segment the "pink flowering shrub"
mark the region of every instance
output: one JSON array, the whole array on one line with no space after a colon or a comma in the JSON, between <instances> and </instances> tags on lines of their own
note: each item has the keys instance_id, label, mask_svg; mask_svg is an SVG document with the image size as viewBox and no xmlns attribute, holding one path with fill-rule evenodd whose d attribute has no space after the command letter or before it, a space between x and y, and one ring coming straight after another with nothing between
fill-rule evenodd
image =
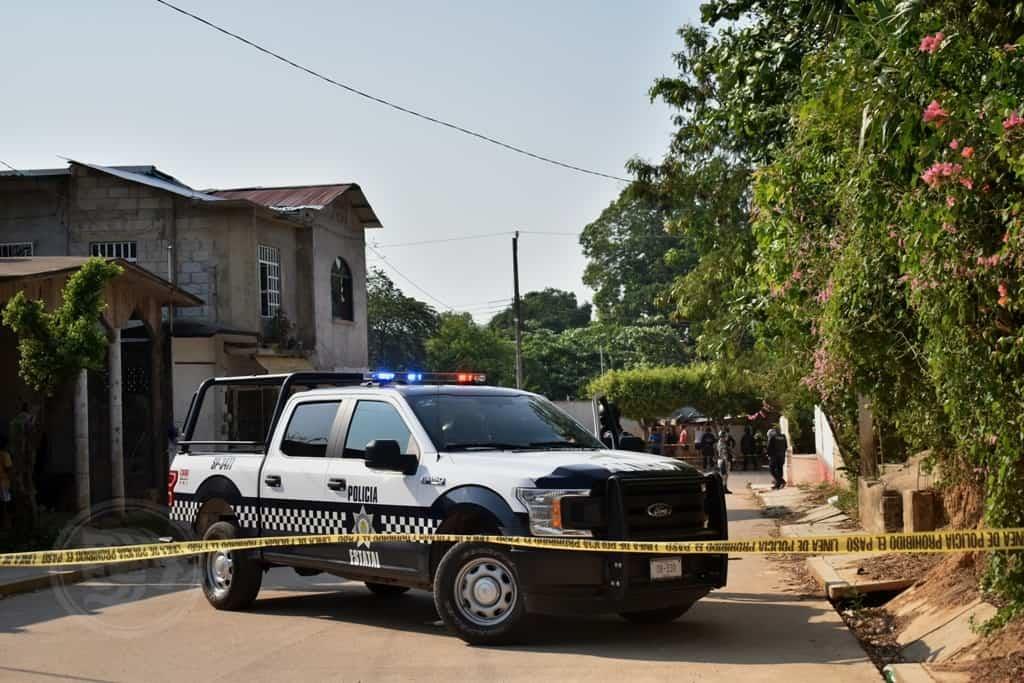
<instances>
[{"instance_id":1,"label":"pink flowering shrub","mask_svg":"<svg viewBox=\"0 0 1024 683\"><path fill-rule=\"evenodd\" d=\"M919 48L919 51L931 54L935 53L940 47L944 39L944 34L940 31L932 35L927 35L922 38Z\"/></svg>"},{"instance_id":2,"label":"pink flowering shrub","mask_svg":"<svg viewBox=\"0 0 1024 683\"><path fill-rule=\"evenodd\" d=\"M950 162L936 162L921 175L921 178L929 188L935 189L942 185L946 180L950 180L956 178L961 172L963 167L959 164L955 164Z\"/></svg>"},{"instance_id":3,"label":"pink flowering shrub","mask_svg":"<svg viewBox=\"0 0 1024 683\"><path fill-rule=\"evenodd\" d=\"M934 123L936 127L940 127L946 122L949 117L948 111L946 112L938 101L933 99L925 109L923 113L923 119L925 123Z\"/></svg>"}]
</instances>

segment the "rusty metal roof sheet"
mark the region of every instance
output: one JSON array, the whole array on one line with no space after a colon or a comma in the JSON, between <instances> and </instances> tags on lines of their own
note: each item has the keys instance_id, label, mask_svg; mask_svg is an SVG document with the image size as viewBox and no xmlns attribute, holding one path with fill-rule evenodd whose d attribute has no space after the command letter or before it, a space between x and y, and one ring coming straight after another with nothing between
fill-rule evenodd
<instances>
[{"instance_id":1,"label":"rusty metal roof sheet","mask_svg":"<svg viewBox=\"0 0 1024 683\"><path fill-rule=\"evenodd\" d=\"M270 188L260 187L218 190L207 191L212 195L228 199L247 199L270 208L281 209L311 208L320 209L328 205L351 188L358 187L353 184L330 184L328 185L294 186Z\"/></svg>"},{"instance_id":2,"label":"rusty metal roof sheet","mask_svg":"<svg viewBox=\"0 0 1024 683\"><path fill-rule=\"evenodd\" d=\"M225 199L239 199L253 202L278 211L294 211L302 209L321 210L346 193L353 193L352 204L358 215L363 227L370 228L381 227L381 223L366 199L359 185L354 183L274 187L260 187L206 190L207 194Z\"/></svg>"}]
</instances>

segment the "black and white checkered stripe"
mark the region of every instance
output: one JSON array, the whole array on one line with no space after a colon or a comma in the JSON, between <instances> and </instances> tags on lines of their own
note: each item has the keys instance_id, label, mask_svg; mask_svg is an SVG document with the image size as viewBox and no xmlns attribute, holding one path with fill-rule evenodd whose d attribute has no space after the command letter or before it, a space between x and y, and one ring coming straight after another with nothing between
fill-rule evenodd
<instances>
[{"instance_id":1,"label":"black and white checkered stripe","mask_svg":"<svg viewBox=\"0 0 1024 683\"><path fill-rule=\"evenodd\" d=\"M340 510L320 510L286 507L266 506L263 510L263 530L267 532L275 531L305 534L342 534L347 532L346 526L347 512Z\"/></svg>"},{"instance_id":2,"label":"black and white checkered stripe","mask_svg":"<svg viewBox=\"0 0 1024 683\"><path fill-rule=\"evenodd\" d=\"M195 520L201 504L198 500L183 500L176 498L171 505L169 512L169 517L171 521L184 522L191 525Z\"/></svg>"},{"instance_id":3,"label":"black and white checkered stripe","mask_svg":"<svg viewBox=\"0 0 1024 683\"><path fill-rule=\"evenodd\" d=\"M433 534L440 525L440 520L428 517L420 516L390 515L380 515L378 526L382 533L425 534Z\"/></svg>"}]
</instances>

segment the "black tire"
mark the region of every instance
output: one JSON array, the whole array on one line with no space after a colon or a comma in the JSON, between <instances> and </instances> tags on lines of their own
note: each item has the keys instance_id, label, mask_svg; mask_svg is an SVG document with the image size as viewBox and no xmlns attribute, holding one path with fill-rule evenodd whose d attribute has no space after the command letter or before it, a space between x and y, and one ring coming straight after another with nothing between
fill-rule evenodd
<instances>
[{"instance_id":1,"label":"black tire","mask_svg":"<svg viewBox=\"0 0 1024 683\"><path fill-rule=\"evenodd\" d=\"M208 553L201 557L202 579L202 589L209 603L218 610L242 610L248 608L255 600L261 587L262 577L262 568L256 560L251 550ZM204 534L204 540L229 540L240 537L238 528L230 522L221 521L211 525Z\"/></svg>"},{"instance_id":2,"label":"black tire","mask_svg":"<svg viewBox=\"0 0 1024 683\"><path fill-rule=\"evenodd\" d=\"M394 597L405 593L410 590L409 587L392 584L388 584L369 582L365 582L366 587L375 595L381 597Z\"/></svg>"},{"instance_id":3,"label":"black tire","mask_svg":"<svg viewBox=\"0 0 1024 683\"><path fill-rule=\"evenodd\" d=\"M441 559L435 574L433 590L435 605L441 620L462 639L473 645L491 645L512 643L521 639L527 624L525 600L514 559L508 551L498 546L476 543L463 542L455 545Z\"/></svg>"},{"instance_id":4,"label":"black tire","mask_svg":"<svg viewBox=\"0 0 1024 683\"><path fill-rule=\"evenodd\" d=\"M693 603L649 610L629 612L622 612L618 615L630 623L639 624L664 624L669 623L677 619L690 609Z\"/></svg>"}]
</instances>

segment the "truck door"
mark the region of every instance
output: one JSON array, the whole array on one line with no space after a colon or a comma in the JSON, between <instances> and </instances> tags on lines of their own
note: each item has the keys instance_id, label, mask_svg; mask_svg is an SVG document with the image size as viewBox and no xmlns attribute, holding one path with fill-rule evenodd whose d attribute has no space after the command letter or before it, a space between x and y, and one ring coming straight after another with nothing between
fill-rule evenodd
<instances>
[{"instance_id":1,"label":"truck door","mask_svg":"<svg viewBox=\"0 0 1024 683\"><path fill-rule=\"evenodd\" d=\"M272 439L260 476L260 535L267 536L346 533L345 511L328 494L332 492L326 488L327 455L333 442L343 436L341 428L343 413L341 399L314 399L294 403L278 423L285 426ZM266 554L296 557L321 557L328 553L330 546L314 545L276 548Z\"/></svg>"},{"instance_id":2,"label":"truck door","mask_svg":"<svg viewBox=\"0 0 1024 683\"><path fill-rule=\"evenodd\" d=\"M411 425L417 425L415 418L406 406L385 396L358 400L344 412L350 412L342 448L334 451L328 460L327 475L335 499L346 506L351 517L350 530L355 533L431 533L441 522L430 517L430 506L437 494L436 487L422 458L415 474L369 469L365 463L365 450L368 443L375 440L394 440L407 452L420 456L423 451ZM429 569L429 543L366 543L341 548L340 562L353 568L365 568L376 573L398 577L413 574L425 575Z\"/></svg>"}]
</instances>

